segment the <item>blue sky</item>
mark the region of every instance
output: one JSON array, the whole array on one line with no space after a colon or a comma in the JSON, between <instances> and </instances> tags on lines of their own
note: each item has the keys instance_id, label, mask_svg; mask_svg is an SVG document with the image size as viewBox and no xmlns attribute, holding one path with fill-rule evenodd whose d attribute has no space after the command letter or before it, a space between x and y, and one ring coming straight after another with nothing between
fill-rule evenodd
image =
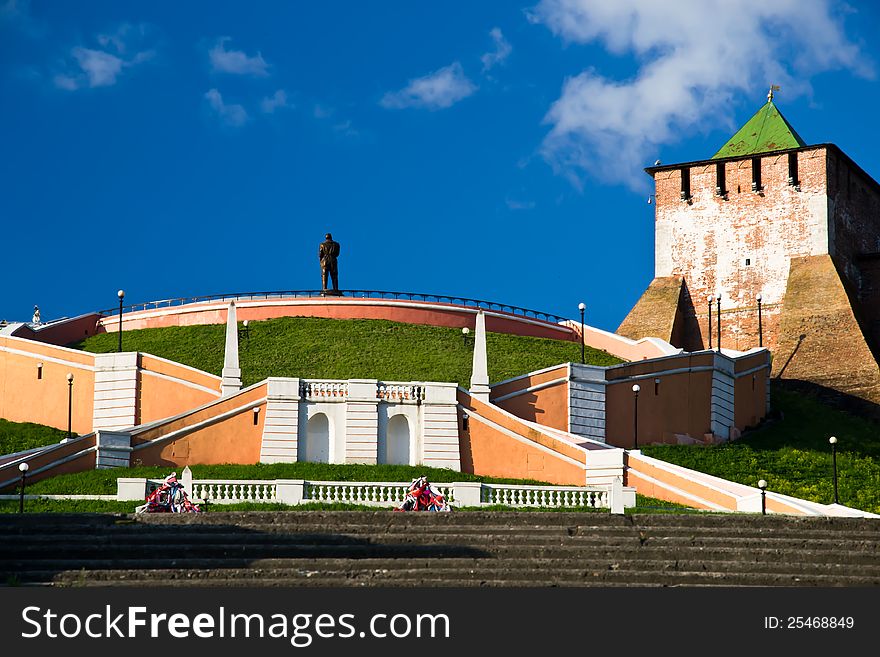
<instances>
[{"instance_id":1,"label":"blue sky","mask_svg":"<svg viewBox=\"0 0 880 657\"><path fill-rule=\"evenodd\" d=\"M880 178L876 128L879 10L870 2L645 1L421 2L51 2L0 0L0 222L3 228L0 318L25 321L38 303L46 320L114 306L120 286L131 302L215 293L319 288L317 246L328 230L341 242L340 287L442 293L489 299L576 317L578 301L587 302L588 323L613 331L653 276L653 207L645 203L651 180L641 169L659 159L666 163L707 158L763 103L770 82L783 86L776 103L807 143L835 142L870 174Z\"/></svg>"}]
</instances>

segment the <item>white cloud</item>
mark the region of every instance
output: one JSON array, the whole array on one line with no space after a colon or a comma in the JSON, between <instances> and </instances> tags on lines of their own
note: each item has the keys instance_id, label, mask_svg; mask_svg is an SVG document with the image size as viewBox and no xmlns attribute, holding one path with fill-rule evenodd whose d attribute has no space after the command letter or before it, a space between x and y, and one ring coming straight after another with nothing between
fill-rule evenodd
<instances>
[{"instance_id":1,"label":"white cloud","mask_svg":"<svg viewBox=\"0 0 880 657\"><path fill-rule=\"evenodd\" d=\"M122 59L106 52L79 47L74 47L71 53L86 76L89 87L112 86L125 65Z\"/></svg>"},{"instance_id":2,"label":"white cloud","mask_svg":"<svg viewBox=\"0 0 880 657\"><path fill-rule=\"evenodd\" d=\"M226 50L225 44L231 37L221 37L209 52L209 57L213 71L241 75L250 75L258 77L268 76L268 65L259 52L254 56L248 56L245 52L238 50Z\"/></svg>"},{"instance_id":3,"label":"white cloud","mask_svg":"<svg viewBox=\"0 0 880 657\"><path fill-rule=\"evenodd\" d=\"M104 49L87 48L80 46L73 47L70 51L70 58L65 64L66 72L55 74L53 81L56 87L70 91L85 88L105 87L115 85L124 70L150 60L156 54L153 49L136 50L130 58L125 58L125 54L130 48L130 40L140 45L146 32L146 26L123 24L111 35L99 35L95 38ZM115 55L110 50L116 51Z\"/></svg>"},{"instance_id":4,"label":"white cloud","mask_svg":"<svg viewBox=\"0 0 880 657\"><path fill-rule=\"evenodd\" d=\"M264 97L260 104L261 110L265 113L274 113L277 109L284 108L290 108L294 106L288 102L287 94L284 90L279 89L270 97Z\"/></svg>"},{"instance_id":5,"label":"white cloud","mask_svg":"<svg viewBox=\"0 0 880 657\"><path fill-rule=\"evenodd\" d=\"M211 88L204 96L221 121L230 126L239 127L245 124L248 120L248 114L242 105L238 104L226 104L223 100L222 96L216 88Z\"/></svg>"},{"instance_id":6,"label":"white cloud","mask_svg":"<svg viewBox=\"0 0 880 657\"><path fill-rule=\"evenodd\" d=\"M825 71L844 68L869 77L873 73L855 44L849 41L827 0L743 0L735 3L724 0L678 0L664 3L647 0L617 0L608 3L589 0L542 0L529 16L533 22L541 22L566 42L584 43L599 42L612 54L633 56L640 67L632 79L612 80L589 68L564 81L561 97L552 105L544 120L551 128L542 145L542 154L557 170L577 181L586 173L639 187L642 182L641 167L655 158L659 145L675 142L682 133L732 124L732 100L753 96L756 110L763 100L763 91L771 84L782 84L785 98L809 92L809 76Z\"/></svg>"},{"instance_id":7,"label":"white cloud","mask_svg":"<svg viewBox=\"0 0 880 657\"><path fill-rule=\"evenodd\" d=\"M508 197L504 200L508 208L513 211L530 210L534 209L536 205L534 201L522 201Z\"/></svg>"},{"instance_id":8,"label":"white cloud","mask_svg":"<svg viewBox=\"0 0 880 657\"><path fill-rule=\"evenodd\" d=\"M478 89L465 75L459 62L454 63L423 77L410 80L406 87L398 91L386 93L380 101L380 105L389 109L399 109L413 107L435 110L449 107L459 101L473 94Z\"/></svg>"},{"instance_id":9,"label":"white cloud","mask_svg":"<svg viewBox=\"0 0 880 657\"><path fill-rule=\"evenodd\" d=\"M481 60L484 74L498 64L503 63L512 52L512 46L504 37L500 28L496 27L489 32L494 44L494 51L487 52L481 56Z\"/></svg>"}]
</instances>

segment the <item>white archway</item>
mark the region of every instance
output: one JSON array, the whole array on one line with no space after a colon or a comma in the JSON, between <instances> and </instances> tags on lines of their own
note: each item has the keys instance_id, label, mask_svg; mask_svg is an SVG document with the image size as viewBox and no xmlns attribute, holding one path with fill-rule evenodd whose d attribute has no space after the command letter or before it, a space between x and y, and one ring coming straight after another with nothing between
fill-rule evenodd
<instances>
[{"instance_id":1,"label":"white archway","mask_svg":"<svg viewBox=\"0 0 880 657\"><path fill-rule=\"evenodd\" d=\"M300 436L298 447L298 461L330 463L330 421L325 413L317 413L308 419L305 434Z\"/></svg>"},{"instance_id":2,"label":"white archway","mask_svg":"<svg viewBox=\"0 0 880 657\"><path fill-rule=\"evenodd\" d=\"M411 454L411 435L409 422L404 414L396 414L389 418L384 436L379 436L377 459L380 464L392 464L409 465Z\"/></svg>"}]
</instances>

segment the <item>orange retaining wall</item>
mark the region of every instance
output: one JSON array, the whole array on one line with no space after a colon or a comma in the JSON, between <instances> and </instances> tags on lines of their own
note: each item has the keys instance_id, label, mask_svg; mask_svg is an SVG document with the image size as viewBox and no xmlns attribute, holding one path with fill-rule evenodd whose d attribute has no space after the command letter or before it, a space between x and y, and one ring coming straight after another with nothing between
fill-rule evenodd
<instances>
[{"instance_id":1,"label":"orange retaining wall","mask_svg":"<svg viewBox=\"0 0 880 657\"><path fill-rule=\"evenodd\" d=\"M26 482L34 482L61 474L73 473L96 468L96 453L92 451L66 462L62 463L43 473L36 473L40 468L50 465L62 459L74 456L79 452L95 447L96 443L96 437L93 433L65 443L53 446L26 458L30 470ZM0 467L0 488L14 486L21 480L17 461Z\"/></svg>"},{"instance_id":2,"label":"orange retaining wall","mask_svg":"<svg viewBox=\"0 0 880 657\"><path fill-rule=\"evenodd\" d=\"M568 383L569 371L568 365L566 364L540 373L524 376L492 386L490 396L492 403L504 409L520 418L564 431L568 431L569 401L569 387ZM538 390L523 392L531 388L555 381L565 379ZM522 393L499 401L495 400L518 391Z\"/></svg>"},{"instance_id":3,"label":"orange retaining wall","mask_svg":"<svg viewBox=\"0 0 880 657\"><path fill-rule=\"evenodd\" d=\"M203 405L220 397L220 379L212 375L146 354L141 354L139 358L140 371L138 375L139 396L138 398L140 423L147 423L164 418L178 415ZM209 388L212 392L193 387L187 383Z\"/></svg>"},{"instance_id":4,"label":"orange retaining wall","mask_svg":"<svg viewBox=\"0 0 880 657\"><path fill-rule=\"evenodd\" d=\"M14 331L14 336L35 341L58 345L67 345L81 340L98 332L98 323L102 316L96 313L92 313L39 326L36 330L25 324Z\"/></svg>"},{"instance_id":5,"label":"orange retaining wall","mask_svg":"<svg viewBox=\"0 0 880 657\"><path fill-rule=\"evenodd\" d=\"M0 340L0 417L15 422L32 422L66 430L68 425L68 404L69 386L66 378L68 373L74 374L72 420L72 431L77 434L89 433L92 429L94 390L94 354L77 351L20 338L2 336ZM42 378L38 378L37 364L42 362Z\"/></svg>"},{"instance_id":6,"label":"orange retaining wall","mask_svg":"<svg viewBox=\"0 0 880 657\"><path fill-rule=\"evenodd\" d=\"M586 461L585 454L574 446L540 432L510 416L499 409L471 398L466 392L459 390L458 401L465 410L477 414L533 443L518 440L474 417L469 418L467 431L459 430L461 471L488 476L533 479L563 485L584 485L586 478L584 466ZM568 457L578 462L577 464L555 457L554 453ZM459 411L459 427L464 415ZM537 445L545 446L551 453L541 449Z\"/></svg>"}]
</instances>

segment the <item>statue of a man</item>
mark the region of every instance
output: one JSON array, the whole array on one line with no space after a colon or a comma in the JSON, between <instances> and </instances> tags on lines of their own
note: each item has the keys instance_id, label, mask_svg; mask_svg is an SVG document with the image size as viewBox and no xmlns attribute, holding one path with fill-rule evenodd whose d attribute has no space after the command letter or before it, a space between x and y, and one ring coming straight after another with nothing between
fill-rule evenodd
<instances>
[{"instance_id":1,"label":"statue of a man","mask_svg":"<svg viewBox=\"0 0 880 657\"><path fill-rule=\"evenodd\" d=\"M331 233L326 233L324 242L320 244L318 253L321 266L322 276L322 290L324 293L339 294L338 281L337 258L340 252L340 247L339 243L333 240ZM328 274L332 282L332 292L328 291L327 284Z\"/></svg>"}]
</instances>

